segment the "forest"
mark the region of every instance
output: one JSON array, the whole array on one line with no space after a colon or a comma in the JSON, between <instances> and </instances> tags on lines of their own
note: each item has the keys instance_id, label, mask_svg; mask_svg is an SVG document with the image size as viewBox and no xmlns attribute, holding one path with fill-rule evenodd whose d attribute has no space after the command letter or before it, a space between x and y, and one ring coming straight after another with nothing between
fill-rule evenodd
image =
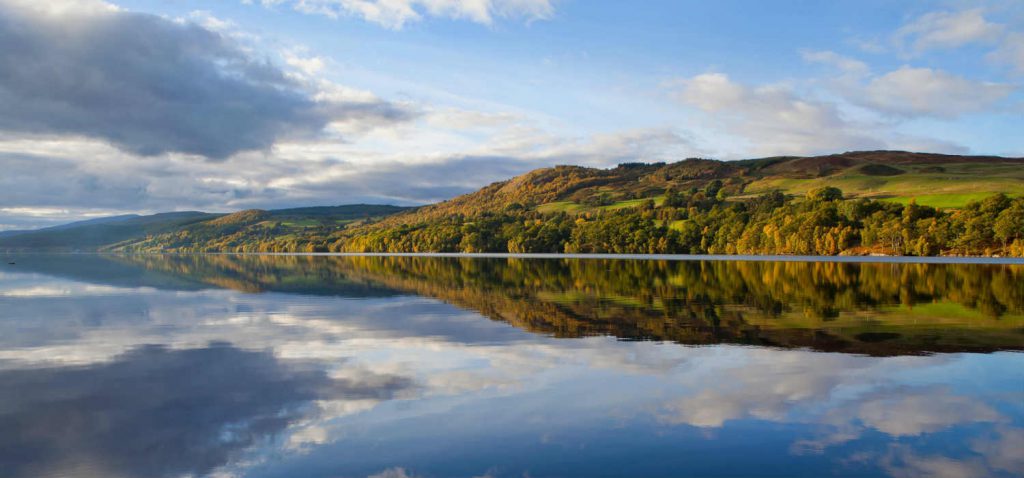
<instances>
[{"instance_id":1,"label":"forest","mask_svg":"<svg viewBox=\"0 0 1024 478\"><path fill-rule=\"evenodd\" d=\"M949 255L1024 256L1024 199L995 194L957 209L940 209L910 201L906 204L863 198L845 198L843 191L833 187L816 188L799 197L775 191L752 197L734 198L724 192L722 181L711 181L703 189L667 190L659 197L644 199L628 207L572 211L543 211L513 202L501 210L467 214L455 213L435 219L393 224L385 221L337 230L311 230L285 236L275 235L272 224L258 233L198 236L185 230L117 246L118 251L237 252L451 252L580 253L859 255L876 254L922 256Z\"/></svg>"}]
</instances>

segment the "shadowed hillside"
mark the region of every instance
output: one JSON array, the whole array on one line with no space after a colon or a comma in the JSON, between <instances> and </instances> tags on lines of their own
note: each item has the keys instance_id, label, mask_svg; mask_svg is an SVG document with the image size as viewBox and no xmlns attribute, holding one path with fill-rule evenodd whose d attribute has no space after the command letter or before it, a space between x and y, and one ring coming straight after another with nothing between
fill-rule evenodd
<instances>
[{"instance_id":1,"label":"shadowed hillside","mask_svg":"<svg viewBox=\"0 0 1024 478\"><path fill-rule=\"evenodd\" d=\"M351 205L295 208L264 211L255 209L228 214L213 214L201 212L180 212L156 214L147 216L130 215L95 219L31 231L7 231L0 239L0 249L23 250L91 251L104 248L116 247L122 243L137 244L158 241L188 244L199 243L228 247L246 240L289 237L302 234L329 233L349 225L404 211L410 208L387 205L373 205L357 204Z\"/></svg>"}]
</instances>

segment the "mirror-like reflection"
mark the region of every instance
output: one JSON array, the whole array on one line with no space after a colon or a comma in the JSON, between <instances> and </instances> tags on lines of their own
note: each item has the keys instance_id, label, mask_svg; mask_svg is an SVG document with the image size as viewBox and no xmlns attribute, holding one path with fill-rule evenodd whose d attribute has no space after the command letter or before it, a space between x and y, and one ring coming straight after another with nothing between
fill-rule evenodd
<instances>
[{"instance_id":1,"label":"mirror-like reflection","mask_svg":"<svg viewBox=\"0 0 1024 478\"><path fill-rule=\"evenodd\" d=\"M390 290L437 298L528 331L562 337L609 335L624 339L672 341L685 344L737 343L885 355L964 351L987 351L1024 348L1021 331L1024 315L1024 267L1015 265L717 261L539 260L401 257L221 256L168 256L123 256L119 260L173 276L182 276L216 286L251 292L276 291L339 295Z\"/></svg>"},{"instance_id":2,"label":"mirror-like reflection","mask_svg":"<svg viewBox=\"0 0 1024 478\"><path fill-rule=\"evenodd\" d=\"M1012 265L410 258L404 257L25 255L0 272L0 463L5 476L501 477L538 476L1020 476L1024 470L1024 324L1024 266Z\"/></svg>"}]
</instances>

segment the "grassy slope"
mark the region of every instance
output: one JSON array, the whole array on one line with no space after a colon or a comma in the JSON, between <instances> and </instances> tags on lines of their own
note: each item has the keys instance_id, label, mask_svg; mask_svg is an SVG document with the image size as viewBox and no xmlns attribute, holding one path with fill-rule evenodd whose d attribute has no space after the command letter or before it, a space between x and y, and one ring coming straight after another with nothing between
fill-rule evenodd
<instances>
[{"instance_id":1,"label":"grassy slope","mask_svg":"<svg viewBox=\"0 0 1024 478\"><path fill-rule=\"evenodd\" d=\"M1024 196L1024 163L955 163L941 165L942 171L934 171L927 164L898 166L906 173L893 176L871 176L860 171L860 166L849 167L827 176L816 178L801 178L772 176L758 179L747 185L744 193L757 194L777 189L789 194L802 194L817 187L832 186L840 188L849 196L878 198L904 203L914 199L920 204L946 208L963 207L967 202L980 199L995 192L1003 192L1012 196Z\"/></svg>"},{"instance_id":2,"label":"grassy slope","mask_svg":"<svg viewBox=\"0 0 1024 478\"><path fill-rule=\"evenodd\" d=\"M648 197L660 201L665 189L685 190L704 187L713 180L721 180L728 195L734 197L752 196L775 190L794 195L802 195L814 188L832 186L842 189L847 197L867 197L905 203L914 199L920 204L944 208L959 208L969 202L1001 192L1013 196L1024 196L1024 158L941 155L892 151L867 151L815 157L780 157L727 162L701 159L691 159L669 164L632 165L610 169L602 169L567 166L539 169L450 200L392 216L381 222L381 226L430 222L455 214L470 215L484 211L500 211L512 204L517 204L546 213L562 212L576 214L636 206ZM606 195L613 203L606 206L590 206L597 195Z\"/></svg>"}]
</instances>

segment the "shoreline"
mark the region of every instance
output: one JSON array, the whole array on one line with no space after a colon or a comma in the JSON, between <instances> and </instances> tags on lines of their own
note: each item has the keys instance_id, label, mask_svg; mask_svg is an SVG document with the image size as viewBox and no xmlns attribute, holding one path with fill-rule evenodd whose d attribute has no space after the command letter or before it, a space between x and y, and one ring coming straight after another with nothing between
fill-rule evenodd
<instances>
[{"instance_id":1,"label":"shoreline","mask_svg":"<svg viewBox=\"0 0 1024 478\"><path fill-rule=\"evenodd\" d=\"M607 260L714 261L788 262L883 263L906 264L920 263L935 264L979 264L1024 265L1024 258L998 257L918 256L806 256L784 255L712 255L690 254L621 254L599 253L580 254L568 253L402 253L309 252L213 252L209 253L187 253L181 254L217 255L288 256L347 257L414 257L508 259L550 259ZM154 253L158 254L179 254L181 253Z\"/></svg>"},{"instance_id":2,"label":"shoreline","mask_svg":"<svg viewBox=\"0 0 1024 478\"><path fill-rule=\"evenodd\" d=\"M398 252L380 253L368 252L364 253L354 252L119 252L85 251L76 252L66 251L11 251L4 253L13 257L29 255L103 255L107 256L158 255L227 255L250 256L299 256L322 257L403 257L448 258L513 259L557 260L562 259L589 260L647 260L670 261L726 261L749 262L817 262L915 264L970 264L993 265L1024 265L1024 258L1009 257L961 256L826 256L780 255L640 254L590 253L466 253L444 252Z\"/></svg>"}]
</instances>

